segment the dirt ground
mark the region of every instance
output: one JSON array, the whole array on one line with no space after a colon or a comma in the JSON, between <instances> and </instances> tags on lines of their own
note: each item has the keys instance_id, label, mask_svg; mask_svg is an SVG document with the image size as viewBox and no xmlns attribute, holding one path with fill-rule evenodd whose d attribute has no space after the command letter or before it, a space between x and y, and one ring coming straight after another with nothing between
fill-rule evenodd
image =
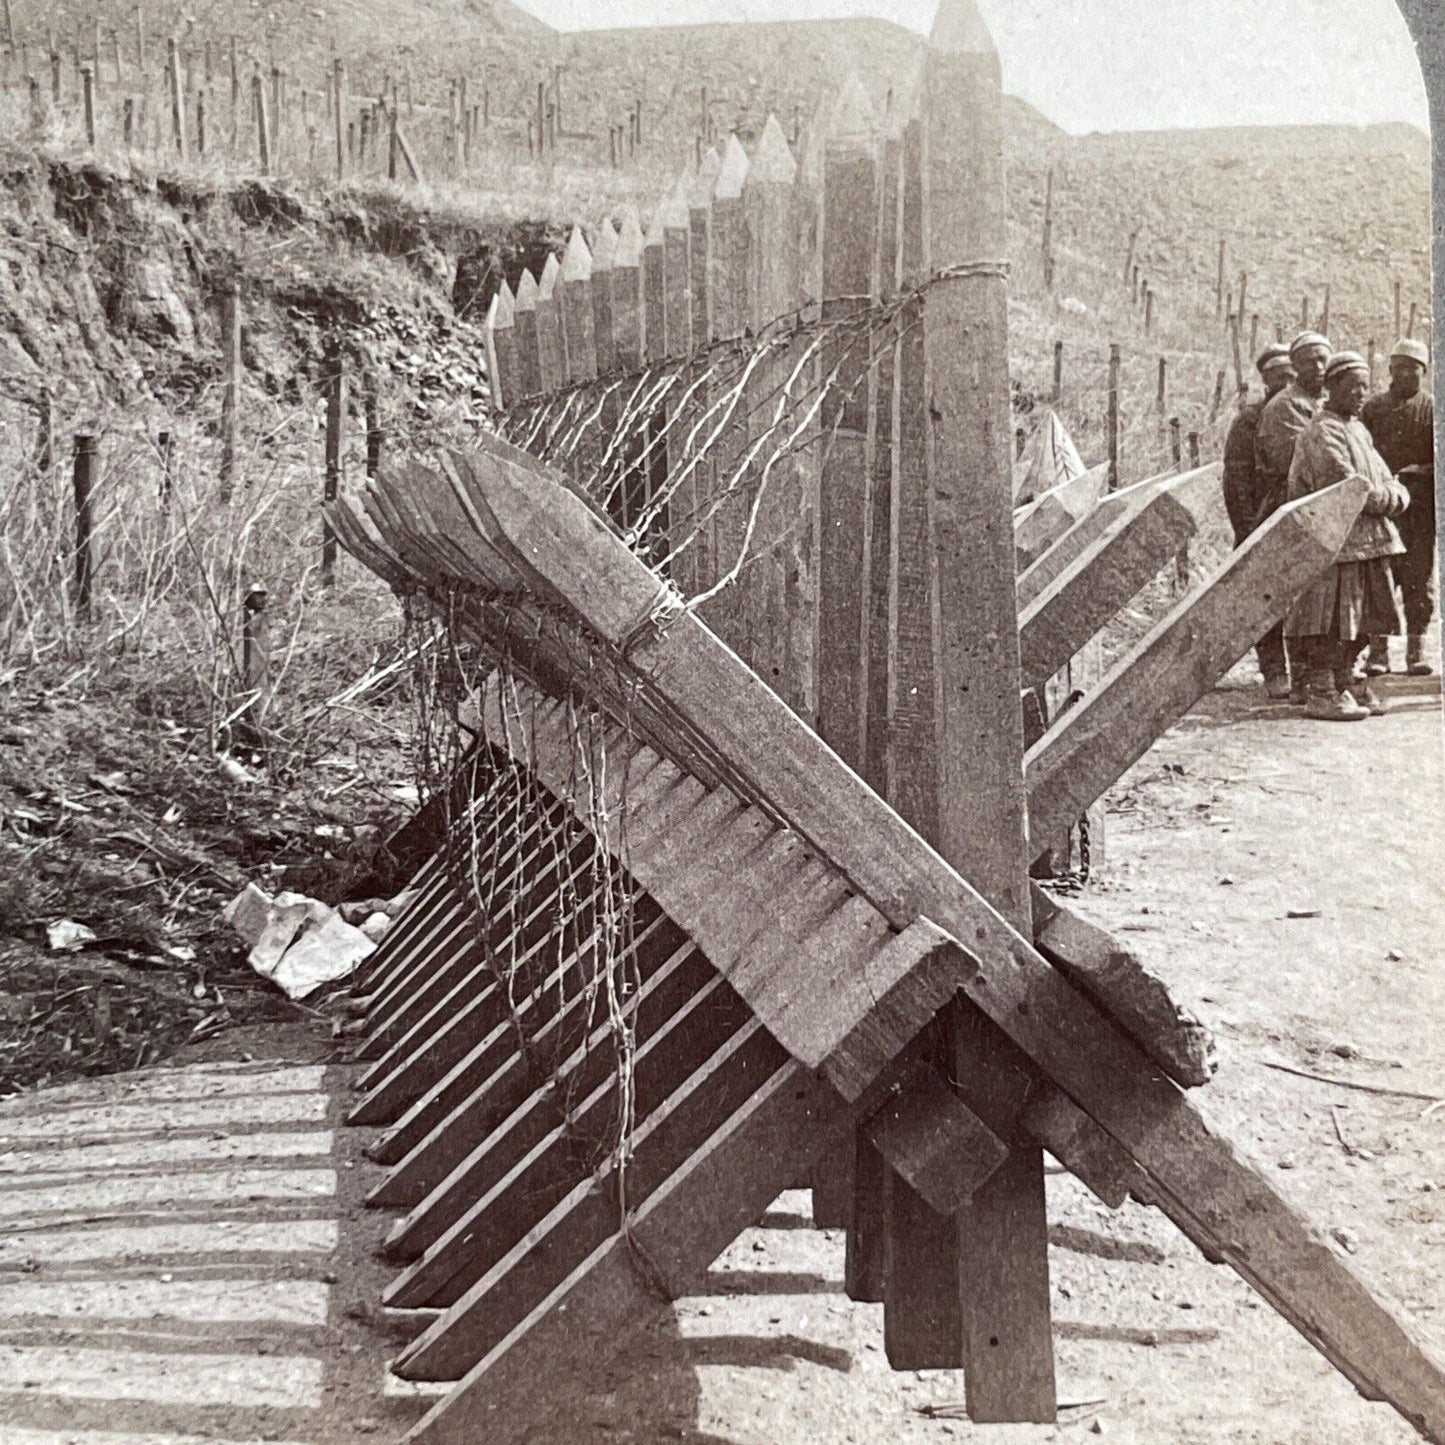
<instances>
[{"instance_id":1,"label":"dirt ground","mask_svg":"<svg viewBox=\"0 0 1445 1445\"><path fill-rule=\"evenodd\" d=\"M1445 944L1438 915L1445 850L1445 761L1435 680L1391 679L1392 715L1352 726L1309 723L1288 707L1265 704L1247 665L1145 756L1112 797L1105 866L1077 906L1130 942L1216 1032L1219 1076L1193 1098L1243 1155L1344 1251L1367 1283L1401 1305L1436 1358L1445 1359L1441 1280L1445 1264L1445 1112L1410 1094L1445 1096L1439 1021L1445 1014ZM1158 1212L1133 1204L1112 1215L1065 1175L1049 1179L1060 1418L1056 1426L976 1426L961 1417L962 1378L949 1372L890 1372L882 1354L882 1307L853 1304L842 1295L843 1236L807 1229L807 1195L788 1196L714 1266L708 1295L681 1303L675 1329L658 1334L614 1371L615 1389L575 1410L569 1441L678 1440L753 1445L971 1440L990 1445L1095 1438L1159 1445L1384 1445L1418 1438L1388 1406L1367 1403L1228 1269L1209 1266ZM1331 1084L1294 1076L1274 1064L1341 1081Z\"/></svg>"}]
</instances>

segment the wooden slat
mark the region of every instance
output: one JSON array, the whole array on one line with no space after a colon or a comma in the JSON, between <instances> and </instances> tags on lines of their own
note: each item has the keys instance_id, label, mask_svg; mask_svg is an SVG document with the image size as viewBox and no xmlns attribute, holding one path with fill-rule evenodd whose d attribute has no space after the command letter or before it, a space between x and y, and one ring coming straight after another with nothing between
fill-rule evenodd
<instances>
[{"instance_id":1,"label":"wooden slat","mask_svg":"<svg viewBox=\"0 0 1445 1445\"><path fill-rule=\"evenodd\" d=\"M1197 533L1206 498L1220 493L1215 476L1196 471L1162 487L1134 514L1106 532L1019 614L1019 633L1023 687L1040 688L1095 636L1165 566L1172 561Z\"/></svg>"},{"instance_id":2,"label":"wooden slat","mask_svg":"<svg viewBox=\"0 0 1445 1445\"><path fill-rule=\"evenodd\" d=\"M512 404L536 397L542 389L541 374L541 352L537 319L538 291L537 282L529 270L523 270L515 295L514 310L514 327L517 368L517 384Z\"/></svg>"},{"instance_id":3,"label":"wooden slat","mask_svg":"<svg viewBox=\"0 0 1445 1445\"><path fill-rule=\"evenodd\" d=\"M1132 1193L1143 1193L1144 1176L1125 1150L1059 1090L1046 1083L1033 1090L1021 1117L1022 1125L1107 1206L1118 1210Z\"/></svg>"},{"instance_id":4,"label":"wooden slat","mask_svg":"<svg viewBox=\"0 0 1445 1445\"><path fill-rule=\"evenodd\" d=\"M504 411L511 401L510 394L517 384L514 331L515 311L513 294L503 277L489 307L486 328L488 355L488 376L493 407Z\"/></svg>"},{"instance_id":5,"label":"wooden slat","mask_svg":"<svg viewBox=\"0 0 1445 1445\"><path fill-rule=\"evenodd\" d=\"M835 1104L802 1067L790 1063L758 1086L746 1101L722 1118L704 1145L629 1217L627 1233L615 1230L494 1344L460 1382L407 1436L408 1445L472 1445L482 1438L494 1445L511 1445L555 1425L555 1438L563 1438L575 1423L577 1392L600 1385L617 1350L671 1314L671 1297L679 1297L741 1230L754 1222L830 1137L841 1137ZM568 1359L567 1381L559 1381L554 1362Z\"/></svg>"},{"instance_id":6,"label":"wooden slat","mask_svg":"<svg viewBox=\"0 0 1445 1445\"><path fill-rule=\"evenodd\" d=\"M1104 497L1108 476L1107 464L1102 464L1045 492L1018 512L1013 521L1016 572L1024 572L1095 508Z\"/></svg>"},{"instance_id":7,"label":"wooden slat","mask_svg":"<svg viewBox=\"0 0 1445 1445\"><path fill-rule=\"evenodd\" d=\"M567 380L566 361L560 310L561 298L558 292L561 270L556 254L549 253L538 281L536 303L536 316L539 392L545 396L561 389Z\"/></svg>"},{"instance_id":8,"label":"wooden slat","mask_svg":"<svg viewBox=\"0 0 1445 1445\"><path fill-rule=\"evenodd\" d=\"M1286 612L1295 598L1332 563L1362 502L1362 483L1347 481L1281 508L1234 553L1206 588L1184 598L1129 654L1122 658L1083 703L1066 713L1029 752L1025 763L1033 836L1045 839L1077 817L1120 778L1165 729L1177 721Z\"/></svg>"},{"instance_id":9,"label":"wooden slat","mask_svg":"<svg viewBox=\"0 0 1445 1445\"><path fill-rule=\"evenodd\" d=\"M610 217L604 217L595 230L593 243L590 249L590 297L592 305L592 330L594 345L594 377L609 378L618 369L613 314L614 287L612 274L618 245L618 235ZM604 424L599 429L604 440L610 438L612 429ZM615 405L613 411L615 427Z\"/></svg>"}]
</instances>

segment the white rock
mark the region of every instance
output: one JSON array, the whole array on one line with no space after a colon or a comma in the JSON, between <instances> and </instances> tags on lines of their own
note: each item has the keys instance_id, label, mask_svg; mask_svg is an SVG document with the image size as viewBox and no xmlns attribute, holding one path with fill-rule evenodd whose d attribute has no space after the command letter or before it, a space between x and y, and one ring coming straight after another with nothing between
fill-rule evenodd
<instances>
[{"instance_id":1,"label":"white rock","mask_svg":"<svg viewBox=\"0 0 1445 1445\"><path fill-rule=\"evenodd\" d=\"M359 925L360 932L375 943L379 943L385 936L392 926L392 919L385 911L375 911Z\"/></svg>"},{"instance_id":2,"label":"white rock","mask_svg":"<svg viewBox=\"0 0 1445 1445\"><path fill-rule=\"evenodd\" d=\"M375 951L376 944L358 929L348 924L333 911L324 923L307 928L285 953L272 975L273 981L293 999L304 998L324 984L349 976L359 963Z\"/></svg>"},{"instance_id":3,"label":"white rock","mask_svg":"<svg viewBox=\"0 0 1445 1445\"><path fill-rule=\"evenodd\" d=\"M250 948L255 945L266 925L273 902L266 893L253 883L249 884L227 904L222 914L223 918Z\"/></svg>"},{"instance_id":4,"label":"white rock","mask_svg":"<svg viewBox=\"0 0 1445 1445\"><path fill-rule=\"evenodd\" d=\"M97 935L85 925L70 919L61 919L47 925L47 942L51 951L70 953L78 952L87 945L97 941Z\"/></svg>"}]
</instances>

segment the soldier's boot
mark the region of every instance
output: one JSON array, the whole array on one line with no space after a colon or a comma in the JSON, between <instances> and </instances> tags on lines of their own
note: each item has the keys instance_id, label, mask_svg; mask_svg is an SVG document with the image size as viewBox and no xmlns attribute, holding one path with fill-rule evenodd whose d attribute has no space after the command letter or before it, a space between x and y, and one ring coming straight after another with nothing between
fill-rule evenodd
<instances>
[{"instance_id":1,"label":"soldier's boot","mask_svg":"<svg viewBox=\"0 0 1445 1445\"><path fill-rule=\"evenodd\" d=\"M1292 705L1303 706L1308 702L1308 690L1307 683L1308 671L1302 662L1296 661L1293 667L1290 689L1288 695L1288 700Z\"/></svg>"},{"instance_id":2,"label":"soldier's boot","mask_svg":"<svg viewBox=\"0 0 1445 1445\"><path fill-rule=\"evenodd\" d=\"M1352 696L1357 705L1363 708L1372 716L1383 716L1388 712L1388 706L1386 700L1374 687L1371 679L1367 676L1354 682L1346 696Z\"/></svg>"},{"instance_id":3,"label":"soldier's boot","mask_svg":"<svg viewBox=\"0 0 1445 1445\"><path fill-rule=\"evenodd\" d=\"M1292 688L1290 679L1287 673L1276 673L1264 677L1264 687L1267 697L1274 700L1284 700L1292 697Z\"/></svg>"},{"instance_id":4,"label":"soldier's boot","mask_svg":"<svg viewBox=\"0 0 1445 1445\"><path fill-rule=\"evenodd\" d=\"M1307 699L1305 705L1305 715L1313 719L1335 721L1358 721L1370 716L1368 709L1359 705L1349 691L1337 688L1333 668L1310 668L1306 680Z\"/></svg>"},{"instance_id":5,"label":"soldier's boot","mask_svg":"<svg viewBox=\"0 0 1445 1445\"><path fill-rule=\"evenodd\" d=\"M1382 635L1371 636L1365 664L1366 676L1380 676L1389 673L1390 669L1388 638Z\"/></svg>"},{"instance_id":6,"label":"soldier's boot","mask_svg":"<svg viewBox=\"0 0 1445 1445\"><path fill-rule=\"evenodd\" d=\"M1425 676L1433 674L1433 667L1425 657L1424 636L1413 633L1407 636L1406 662L1407 672L1414 676Z\"/></svg>"}]
</instances>

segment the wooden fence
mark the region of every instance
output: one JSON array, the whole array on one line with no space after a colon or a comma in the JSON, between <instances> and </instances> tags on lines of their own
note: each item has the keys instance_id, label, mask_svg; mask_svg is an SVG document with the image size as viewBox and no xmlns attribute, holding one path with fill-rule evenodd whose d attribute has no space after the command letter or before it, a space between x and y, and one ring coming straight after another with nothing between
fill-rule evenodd
<instances>
[{"instance_id":1,"label":"wooden fence","mask_svg":"<svg viewBox=\"0 0 1445 1445\"><path fill-rule=\"evenodd\" d=\"M1388 1399L1430 1439L1445 1440L1445 1380L1331 1249L1201 1122L1181 1090L1210 1076L1204 1033L1125 949L1029 883L1028 866L1331 564L1362 500L1351 483L1283 508L1026 748L1021 694L1044 686L1195 533L1219 485L1214 467L1160 477L1073 507L1040 505L1023 550L1012 517L998 62L971 4L942 5L918 91L880 128L856 85L841 93L826 134L796 162L774 122L751 158L731 140L643 225L631 214L497 295L489 335L507 433L551 462L498 438L432 465L398 463L327 508L337 538L480 658L480 691L466 709L474 750L409 831L419 896L359 977L370 1028L354 1123L387 1126L371 1153L391 1168L371 1202L404 1211L387 1244L404 1268L384 1297L396 1310L437 1311L393 1366L404 1377L458 1382L408 1437L417 1442L506 1441L543 1428L568 1404L548 1363L565 1350L577 1384L595 1380L618 1345L664 1312L783 1188L810 1179L816 1219L848 1229L847 1292L883 1303L887 1356L897 1368L962 1367L975 1420L1051 1420L1056 1412L1043 1184L1045 1147L1115 1208L1132 1191L1164 1210L1212 1258L1230 1263L1370 1397ZM594 1011L600 988L622 1019Z\"/></svg>"}]
</instances>

